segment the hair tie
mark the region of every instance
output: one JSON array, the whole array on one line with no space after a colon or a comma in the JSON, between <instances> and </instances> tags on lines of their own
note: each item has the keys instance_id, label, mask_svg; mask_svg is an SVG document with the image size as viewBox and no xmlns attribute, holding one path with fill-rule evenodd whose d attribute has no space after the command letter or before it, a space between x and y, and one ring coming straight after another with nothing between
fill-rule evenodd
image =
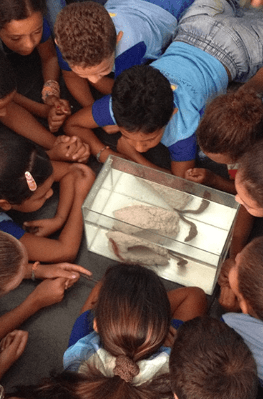
<instances>
[{"instance_id":1,"label":"hair tie","mask_svg":"<svg viewBox=\"0 0 263 399\"><path fill-rule=\"evenodd\" d=\"M30 191L35 191L37 189L37 185L33 177L29 171L27 171L25 172L25 176L27 183L28 187Z\"/></svg>"},{"instance_id":2,"label":"hair tie","mask_svg":"<svg viewBox=\"0 0 263 399\"><path fill-rule=\"evenodd\" d=\"M128 383L132 382L133 378L138 375L140 371L139 367L133 360L128 357L124 355L120 355L116 357L116 365L114 369L113 370L114 375L117 375Z\"/></svg>"}]
</instances>

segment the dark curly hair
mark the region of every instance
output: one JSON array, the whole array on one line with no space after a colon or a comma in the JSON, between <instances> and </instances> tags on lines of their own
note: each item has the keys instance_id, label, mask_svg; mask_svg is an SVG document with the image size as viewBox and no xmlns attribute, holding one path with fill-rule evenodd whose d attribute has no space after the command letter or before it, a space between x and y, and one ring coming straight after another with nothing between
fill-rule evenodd
<instances>
[{"instance_id":1,"label":"dark curly hair","mask_svg":"<svg viewBox=\"0 0 263 399\"><path fill-rule=\"evenodd\" d=\"M117 37L115 27L109 14L105 8L100 4L90 1L86 1L82 3L72 3L63 8L58 15L54 27L54 31L57 43L64 59L72 66L92 67L99 64L105 59L109 58L115 51Z\"/></svg>"},{"instance_id":2,"label":"dark curly hair","mask_svg":"<svg viewBox=\"0 0 263 399\"><path fill-rule=\"evenodd\" d=\"M247 90L241 88L236 92L229 93L216 97L207 107L203 117L196 131L198 143L204 152L216 154L226 154L235 162L259 138L263 138L263 105L262 100L253 89Z\"/></svg>"}]
</instances>

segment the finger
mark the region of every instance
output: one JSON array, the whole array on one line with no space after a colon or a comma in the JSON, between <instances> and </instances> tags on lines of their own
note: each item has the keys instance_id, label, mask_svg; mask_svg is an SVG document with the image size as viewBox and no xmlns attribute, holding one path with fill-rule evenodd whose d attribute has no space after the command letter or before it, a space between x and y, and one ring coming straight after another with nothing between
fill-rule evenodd
<instances>
[{"instance_id":1,"label":"finger","mask_svg":"<svg viewBox=\"0 0 263 399\"><path fill-rule=\"evenodd\" d=\"M17 347L16 352L17 357L20 357L24 351L28 340L28 333L27 331L23 331L19 330L19 334L17 334L15 339L14 342L15 343Z\"/></svg>"},{"instance_id":2,"label":"finger","mask_svg":"<svg viewBox=\"0 0 263 399\"><path fill-rule=\"evenodd\" d=\"M88 270L81 266L74 264L68 263L65 263L61 264L64 270L73 271L71 272L76 272L84 274L88 276L92 276L92 273Z\"/></svg>"}]
</instances>

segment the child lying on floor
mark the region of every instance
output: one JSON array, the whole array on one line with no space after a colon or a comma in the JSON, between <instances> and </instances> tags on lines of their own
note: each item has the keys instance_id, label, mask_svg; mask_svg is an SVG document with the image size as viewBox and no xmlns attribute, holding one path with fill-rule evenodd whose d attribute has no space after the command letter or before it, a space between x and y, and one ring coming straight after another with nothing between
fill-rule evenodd
<instances>
[{"instance_id":1,"label":"child lying on floor","mask_svg":"<svg viewBox=\"0 0 263 399\"><path fill-rule=\"evenodd\" d=\"M45 151L30 141L7 130L0 132L0 207L3 212L0 213L0 230L5 231L13 235L25 245L30 260L48 262L74 261L80 245L83 232L83 221L81 207L95 179L93 171L85 165L56 162L51 163ZM33 212L41 208L44 204L53 194L52 186L54 181L60 181L60 197L55 216L49 219L35 220L25 223L26 231L18 225L5 213L12 209L21 212ZM47 238L52 234L61 229L58 239Z\"/></svg>"}]
</instances>

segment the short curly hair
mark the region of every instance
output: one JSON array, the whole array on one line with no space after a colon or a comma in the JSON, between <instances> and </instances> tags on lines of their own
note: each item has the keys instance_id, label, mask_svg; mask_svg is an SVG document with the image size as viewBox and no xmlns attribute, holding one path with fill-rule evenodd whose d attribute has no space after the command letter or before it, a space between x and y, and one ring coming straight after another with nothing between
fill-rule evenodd
<instances>
[{"instance_id":1,"label":"short curly hair","mask_svg":"<svg viewBox=\"0 0 263 399\"><path fill-rule=\"evenodd\" d=\"M54 30L56 41L64 59L70 66L80 66L84 68L99 65L105 59L109 58L115 52L117 36L115 27L109 14L105 8L101 4L90 1L80 3L72 3L63 8L58 15L55 23Z\"/></svg>"},{"instance_id":2,"label":"short curly hair","mask_svg":"<svg viewBox=\"0 0 263 399\"><path fill-rule=\"evenodd\" d=\"M235 162L253 145L256 140L263 137L263 105L262 100L253 89L247 90L242 88L237 91L228 93L217 97L207 106L203 117L197 129L196 133L198 142L202 150L207 153L218 154L226 154Z\"/></svg>"},{"instance_id":3,"label":"short curly hair","mask_svg":"<svg viewBox=\"0 0 263 399\"><path fill-rule=\"evenodd\" d=\"M145 134L150 133L162 128L167 125L174 111L173 92L169 81L159 70L149 65L138 65L123 71L115 80L112 91L112 106L113 112L117 125L132 133L140 131Z\"/></svg>"}]
</instances>

